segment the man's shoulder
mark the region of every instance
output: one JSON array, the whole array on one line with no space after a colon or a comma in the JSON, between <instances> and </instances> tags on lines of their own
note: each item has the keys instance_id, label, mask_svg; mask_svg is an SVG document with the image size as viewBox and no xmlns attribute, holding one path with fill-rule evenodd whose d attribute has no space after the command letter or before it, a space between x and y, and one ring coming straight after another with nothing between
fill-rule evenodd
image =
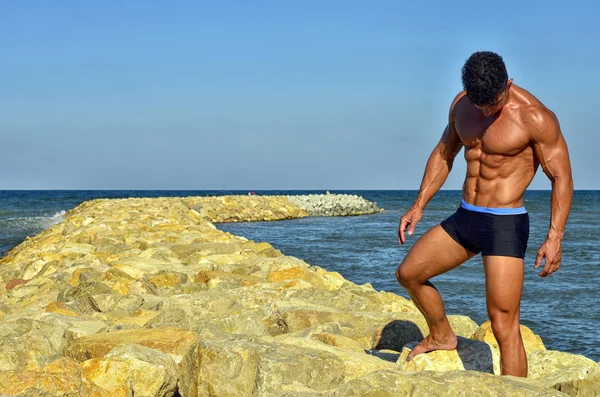
<instances>
[{"instance_id":1,"label":"man's shoulder","mask_svg":"<svg viewBox=\"0 0 600 397\"><path fill-rule=\"evenodd\" d=\"M535 96L533 94L521 87L515 87L516 100L514 107L516 111L515 113L519 120L530 127L538 130L542 130L553 124L557 121L556 115Z\"/></svg>"},{"instance_id":2,"label":"man's shoulder","mask_svg":"<svg viewBox=\"0 0 600 397\"><path fill-rule=\"evenodd\" d=\"M471 103L470 102L470 101L466 94L466 91L463 90L456 95L451 103L449 112L451 117L455 115L456 115L457 110L465 106L465 104Z\"/></svg>"},{"instance_id":3,"label":"man's shoulder","mask_svg":"<svg viewBox=\"0 0 600 397\"><path fill-rule=\"evenodd\" d=\"M517 112L517 116L520 122L531 130L532 133L543 131L551 127L554 127L558 122L556 115L552 111L542 104L524 104L526 105L519 106Z\"/></svg>"},{"instance_id":4,"label":"man's shoulder","mask_svg":"<svg viewBox=\"0 0 600 397\"><path fill-rule=\"evenodd\" d=\"M454 98L451 104L451 109L453 109L458 103L466 101L470 101L469 100L467 96L466 91L462 90L464 91L459 92Z\"/></svg>"}]
</instances>

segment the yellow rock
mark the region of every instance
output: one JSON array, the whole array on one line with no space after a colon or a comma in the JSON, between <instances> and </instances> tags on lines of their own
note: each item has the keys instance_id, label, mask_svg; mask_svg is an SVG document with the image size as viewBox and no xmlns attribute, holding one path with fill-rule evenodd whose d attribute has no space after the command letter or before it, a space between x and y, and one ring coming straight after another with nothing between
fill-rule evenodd
<instances>
[{"instance_id":1,"label":"yellow rock","mask_svg":"<svg viewBox=\"0 0 600 397\"><path fill-rule=\"evenodd\" d=\"M543 342L540 336L534 334L532 330L524 325L520 325L521 334L523 339L523 343L527 354L528 355L535 351L542 350L546 350ZM475 332L471 338L472 339L483 341L495 347L499 346L493 334L490 321L485 321Z\"/></svg>"},{"instance_id":2,"label":"yellow rock","mask_svg":"<svg viewBox=\"0 0 600 397\"><path fill-rule=\"evenodd\" d=\"M68 396L83 395L91 397L107 397L111 395L108 391L98 387L84 378L81 368L71 360L67 358L61 358L49 364L43 369L35 371L6 371L0 372L0 393L11 395L18 395L27 392L31 395L47 395L46 393L59 396Z\"/></svg>"},{"instance_id":3,"label":"yellow rock","mask_svg":"<svg viewBox=\"0 0 600 397\"><path fill-rule=\"evenodd\" d=\"M169 287L174 287L183 283L186 281L181 274L173 273L167 273L158 274L152 277L150 281L154 286L158 288Z\"/></svg>"},{"instance_id":4,"label":"yellow rock","mask_svg":"<svg viewBox=\"0 0 600 397\"><path fill-rule=\"evenodd\" d=\"M260 282L259 280L254 280L242 279L241 281L241 285L244 286L251 286L256 284Z\"/></svg>"},{"instance_id":5,"label":"yellow rock","mask_svg":"<svg viewBox=\"0 0 600 397\"><path fill-rule=\"evenodd\" d=\"M506 397L560 397L565 395L554 390L546 388L533 381L522 378L507 376L497 376L476 371L424 372L408 372L383 370L371 372L359 378L348 381L343 386L330 391L327 395L339 397L394 397L398 396L423 397L451 396L470 397Z\"/></svg>"},{"instance_id":6,"label":"yellow rock","mask_svg":"<svg viewBox=\"0 0 600 397\"><path fill-rule=\"evenodd\" d=\"M265 280L261 278L254 276L221 271L203 270L198 273L195 278L195 282L201 282L199 283L209 284L210 280L215 279L230 279L239 280L242 285L253 285Z\"/></svg>"},{"instance_id":7,"label":"yellow rock","mask_svg":"<svg viewBox=\"0 0 600 397\"><path fill-rule=\"evenodd\" d=\"M311 289L314 287L309 282L302 280L290 280L280 285L284 289Z\"/></svg>"},{"instance_id":8,"label":"yellow rock","mask_svg":"<svg viewBox=\"0 0 600 397\"><path fill-rule=\"evenodd\" d=\"M97 385L99 385L110 392L111 397L126 397L131 396L131 391L126 383L129 377L128 374L128 363L121 361L98 359L91 359L82 364L84 375L90 380Z\"/></svg>"},{"instance_id":9,"label":"yellow rock","mask_svg":"<svg viewBox=\"0 0 600 397\"><path fill-rule=\"evenodd\" d=\"M560 392L565 393L571 396L584 397L597 397L600 393L600 375L589 378L573 380L568 381L559 383L554 385L553 387Z\"/></svg>"},{"instance_id":10,"label":"yellow rock","mask_svg":"<svg viewBox=\"0 0 600 397\"><path fill-rule=\"evenodd\" d=\"M351 349L359 351L364 352L363 346L358 342L348 337L342 335L325 332L321 332L311 336L311 339L317 340L324 343L335 347L339 347Z\"/></svg>"},{"instance_id":11,"label":"yellow rock","mask_svg":"<svg viewBox=\"0 0 600 397\"><path fill-rule=\"evenodd\" d=\"M46 263L45 261L40 259L35 261L31 263L27 266L26 267L23 273L23 278L28 280L34 278L43 268Z\"/></svg>"},{"instance_id":12,"label":"yellow rock","mask_svg":"<svg viewBox=\"0 0 600 397\"><path fill-rule=\"evenodd\" d=\"M450 315L447 316L452 329L456 335L466 338L470 338L473 334L478 329L478 325L472 319L467 316L461 315Z\"/></svg>"},{"instance_id":13,"label":"yellow rock","mask_svg":"<svg viewBox=\"0 0 600 397\"><path fill-rule=\"evenodd\" d=\"M196 340L196 334L192 331L185 330L180 328L170 327L161 327L161 328L126 330L91 335L73 340L64 348L64 355L80 362L93 358L99 358L103 357L115 347L122 344L137 344L162 351L177 356L182 356L186 351Z\"/></svg>"},{"instance_id":14,"label":"yellow rock","mask_svg":"<svg viewBox=\"0 0 600 397\"><path fill-rule=\"evenodd\" d=\"M557 387L561 384L600 376L600 366L592 360L583 356L569 353L549 350L538 350L528 355L528 377L538 381L549 387Z\"/></svg>"},{"instance_id":15,"label":"yellow rock","mask_svg":"<svg viewBox=\"0 0 600 397\"><path fill-rule=\"evenodd\" d=\"M146 274L143 267L141 270L135 263L118 263L113 265L113 268L117 269L127 274L134 279L138 279L142 277ZM148 260L142 260L142 262L148 262ZM150 270L150 268L146 270Z\"/></svg>"},{"instance_id":16,"label":"yellow rock","mask_svg":"<svg viewBox=\"0 0 600 397\"><path fill-rule=\"evenodd\" d=\"M123 272L117 269L113 268L103 273L100 279L103 283L108 285L116 292L120 294L124 295L128 293L132 285L135 281L135 279Z\"/></svg>"},{"instance_id":17,"label":"yellow rock","mask_svg":"<svg viewBox=\"0 0 600 397\"><path fill-rule=\"evenodd\" d=\"M158 315L160 312L156 311L146 310L139 310L139 311L130 316L120 318L116 322L115 320L115 324L133 324L138 325L142 327L149 321Z\"/></svg>"},{"instance_id":18,"label":"yellow rock","mask_svg":"<svg viewBox=\"0 0 600 397\"><path fill-rule=\"evenodd\" d=\"M105 263L112 263L117 261L120 259L120 255L107 252L96 252L92 254L97 257L100 260Z\"/></svg>"},{"instance_id":19,"label":"yellow rock","mask_svg":"<svg viewBox=\"0 0 600 397\"><path fill-rule=\"evenodd\" d=\"M41 254L41 257L45 262L58 261L62 260L65 256L59 252L45 252Z\"/></svg>"},{"instance_id":20,"label":"yellow rock","mask_svg":"<svg viewBox=\"0 0 600 397\"><path fill-rule=\"evenodd\" d=\"M96 248L90 244L84 244L68 242L63 246L61 248L61 253L65 255L73 255L71 254L81 255L94 252Z\"/></svg>"},{"instance_id":21,"label":"yellow rock","mask_svg":"<svg viewBox=\"0 0 600 397\"><path fill-rule=\"evenodd\" d=\"M267 276L267 281L274 282L286 280L291 280L295 279L308 280L309 278L308 270L304 268L296 267L270 272Z\"/></svg>"},{"instance_id":22,"label":"yellow rock","mask_svg":"<svg viewBox=\"0 0 600 397\"><path fill-rule=\"evenodd\" d=\"M373 371L397 368L393 361L374 356L369 354L365 354L365 350L358 351L352 348L330 345L312 338L292 337L284 335L275 338L263 337L260 339L269 343L276 349L286 350L287 345L300 349L308 351L314 350L323 352L334 355L342 363L344 379L348 380L358 377Z\"/></svg>"},{"instance_id":23,"label":"yellow rock","mask_svg":"<svg viewBox=\"0 0 600 397\"><path fill-rule=\"evenodd\" d=\"M82 364L83 371L86 377L98 386L110 391L112 396L144 396L165 397L174 395L177 384L177 365L169 355L159 351L137 345L121 345L113 350L103 358L91 359Z\"/></svg>"},{"instance_id":24,"label":"yellow rock","mask_svg":"<svg viewBox=\"0 0 600 397\"><path fill-rule=\"evenodd\" d=\"M488 326L479 327L465 316L448 316L456 335L479 338L495 346L476 340L461 342L457 351L422 354L409 363L397 358L403 346L428 334L425 321L410 301L396 294L375 291L370 284L357 285L334 273L283 254L267 242L259 243L221 231L207 220L222 222L278 220L307 216L304 212L283 197L221 197L91 200L66 213L65 220L14 248L0 260L0 335L9 332L0 345L0 393L48 396L53 395L165 396L174 393L173 360L186 375L181 385L181 395L287 395L386 396L410 394L430 396L451 392L460 395L559 395L548 387L583 395L597 386L597 364L580 358L549 353L524 337L530 360L531 374L548 388L467 370L499 373L498 351ZM85 372L69 360L43 367L61 353L83 363ZM347 381L360 376L368 379L351 384ZM179 361L189 355L189 365ZM35 317L35 327L26 322Z\"/></svg>"},{"instance_id":25,"label":"yellow rock","mask_svg":"<svg viewBox=\"0 0 600 397\"><path fill-rule=\"evenodd\" d=\"M68 281L69 284L75 287L79 284L79 279L82 273L88 271L92 271L92 269L88 267L84 267L86 268L78 268L72 273L71 277Z\"/></svg>"},{"instance_id":26,"label":"yellow rock","mask_svg":"<svg viewBox=\"0 0 600 397\"><path fill-rule=\"evenodd\" d=\"M381 309L382 312L413 312L417 313L418 309L414 306L410 300L402 296L389 292L383 291L379 291L377 297L382 306Z\"/></svg>"},{"instance_id":27,"label":"yellow rock","mask_svg":"<svg viewBox=\"0 0 600 397\"><path fill-rule=\"evenodd\" d=\"M52 234L42 238L40 238L39 242L46 246L59 243L59 242L64 241L64 238L62 234L61 234L55 233L57 234Z\"/></svg>"},{"instance_id":28,"label":"yellow rock","mask_svg":"<svg viewBox=\"0 0 600 397\"><path fill-rule=\"evenodd\" d=\"M458 337L458 342L457 349L453 350L439 350L417 355L410 361L406 361L407 357L411 350L408 346L403 349L401 354L397 361L400 368L405 371L438 371L473 370L490 373L500 374L500 363L498 350L484 342Z\"/></svg>"},{"instance_id":29,"label":"yellow rock","mask_svg":"<svg viewBox=\"0 0 600 397\"><path fill-rule=\"evenodd\" d=\"M45 312L52 312L68 316L76 317L80 317L82 315L81 314L73 310L69 307L63 302L52 302L46 306Z\"/></svg>"}]
</instances>

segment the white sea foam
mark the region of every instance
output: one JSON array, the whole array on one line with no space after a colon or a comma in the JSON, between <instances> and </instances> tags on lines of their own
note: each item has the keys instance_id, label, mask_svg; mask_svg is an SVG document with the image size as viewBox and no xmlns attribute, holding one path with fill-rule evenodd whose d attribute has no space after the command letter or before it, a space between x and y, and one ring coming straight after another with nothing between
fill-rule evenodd
<instances>
[{"instance_id":1,"label":"white sea foam","mask_svg":"<svg viewBox=\"0 0 600 397\"><path fill-rule=\"evenodd\" d=\"M60 210L62 211L57 212L51 217L50 218L50 222L51 222L49 226L55 225L63 220L64 220L64 216L66 213L66 211L64 210Z\"/></svg>"},{"instance_id":2,"label":"white sea foam","mask_svg":"<svg viewBox=\"0 0 600 397\"><path fill-rule=\"evenodd\" d=\"M48 216L15 217L0 219L0 223L2 223L4 227L20 231L30 231L34 233L37 233L50 227L64 220L65 211L61 210L50 216Z\"/></svg>"}]
</instances>

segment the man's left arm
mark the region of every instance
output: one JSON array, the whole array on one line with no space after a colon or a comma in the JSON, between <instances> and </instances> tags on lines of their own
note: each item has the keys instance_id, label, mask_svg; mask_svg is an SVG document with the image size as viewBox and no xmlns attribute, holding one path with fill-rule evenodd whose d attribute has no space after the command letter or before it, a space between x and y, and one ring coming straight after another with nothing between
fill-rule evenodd
<instances>
[{"instance_id":1,"label":"man's left arm","mask_svg":"<svg viewBox=\"0 0 600 397\"><path fill-rule=\"evenodd\" d=\"M561 245L565 227L571 207L573 192L573 183L571 167L567 144L562 134L558 120L552 112L546 109L540 109L529 114L528 124L530 125L534 152L544 172L550 180L552 184L550 228L546 239L538 251L535 263L535 268L539 268L545 257L545 265L539 275L543 278L557 271L562 259L562 250Z\"/></svg>"}]
</instances>

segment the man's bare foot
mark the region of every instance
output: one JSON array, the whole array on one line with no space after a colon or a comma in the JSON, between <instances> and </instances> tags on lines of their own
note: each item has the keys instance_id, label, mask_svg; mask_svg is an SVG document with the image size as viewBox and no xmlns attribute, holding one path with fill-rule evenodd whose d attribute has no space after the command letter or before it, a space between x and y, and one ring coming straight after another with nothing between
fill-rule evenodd
<instances>
[{"instance_id":1,"label":"man's bare foot","mask_svg":"<svg viewBox=\"0 0 600 397\"><path fill-rule=\"evenodd\" d=\"M432 351L439 350L455 350L457 346L457 339L455 335L453 335L442 340L438 340L434 339L431 335L426 336L419 344L412 349L407 358L407 361L411 361L416 355Z\"/></svg>"}]
</instances>

